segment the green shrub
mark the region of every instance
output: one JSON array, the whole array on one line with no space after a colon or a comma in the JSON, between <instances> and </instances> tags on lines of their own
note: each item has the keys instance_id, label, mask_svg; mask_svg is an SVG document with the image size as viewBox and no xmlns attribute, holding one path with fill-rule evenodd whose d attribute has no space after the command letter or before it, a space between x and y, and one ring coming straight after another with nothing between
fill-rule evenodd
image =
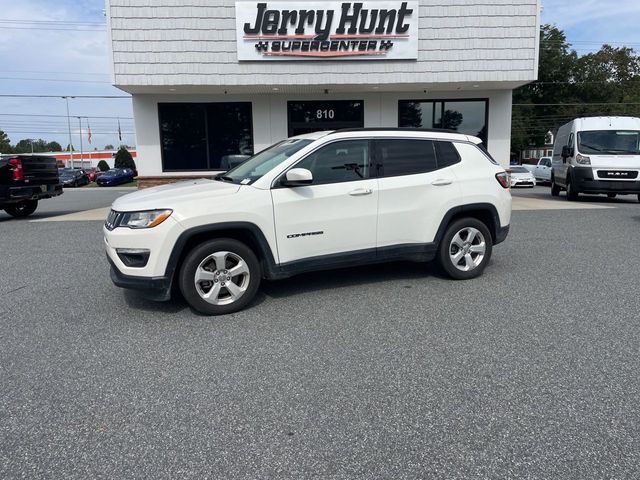
<instances>
[{"instance_id":1,"label":"green shrub","mask_svg":"<svg viewBox=\"0 0 640 480\"><path fill-rule=\"evenodd\" d=\"M100 160L100 161L97 166L97 167L100 171L104 172L109 170L109 166L107 162L104 160Z\"/></svg>"},{"instance_id":2,"label":"green shrub","mask_svg":"<svg viewBox=\"0 0 640 480\"><path fill-rule=\"evenodd\" d=\"M128 168L133 170L137 169L135 163L129 151L123 146L121 146L116 154L115 159L115 168Z\"/></svg>"}]
</instances>

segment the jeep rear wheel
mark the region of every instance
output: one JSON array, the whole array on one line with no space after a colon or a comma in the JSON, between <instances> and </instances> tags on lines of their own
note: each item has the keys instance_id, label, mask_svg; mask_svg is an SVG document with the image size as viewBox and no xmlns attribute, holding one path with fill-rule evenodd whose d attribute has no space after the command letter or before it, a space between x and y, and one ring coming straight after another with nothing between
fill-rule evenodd
<instances>
[{"instance_id":1,"label":"jeep rear wheel","mask_svg":"<svg viewBox=\"0 0 640 480\"><path fill-rule=\"evenodd\" d=\"M474 218L462 218L452 223L447 229L439 246L438 257L438 263L451 278L459 280L474 278L482 274L491 257L492 249L492 237L485 224Z\"/></svg>"},{"instance_id":2,"label":"jeep rear wheel","mask_svg":"<svg viewBox=\"0 0 640 480\"><path fill-rule=\"evenodd\" d=\"M180 289L184 297L192 308L206 315L218 315L231 313L241 310L252 301L258 289L261 279L261 271L259 262L252 250L244 244L236 240L230 239L217 239L201 244L189 252L182 265L179 280Z\"/></svg>"},{"instance_id":3,"label":"jeep rear wheel","mask_svg":"<svg viewBox=\"0 0 640 480\"><path fill-rule=\"evenodd\" d=\"M23 218L28 216L35 212L37 208L38 202L37 200L24 200L22 201L5 207L5 211L10 215L16 218Z\"/></svg>"}]
</instances>

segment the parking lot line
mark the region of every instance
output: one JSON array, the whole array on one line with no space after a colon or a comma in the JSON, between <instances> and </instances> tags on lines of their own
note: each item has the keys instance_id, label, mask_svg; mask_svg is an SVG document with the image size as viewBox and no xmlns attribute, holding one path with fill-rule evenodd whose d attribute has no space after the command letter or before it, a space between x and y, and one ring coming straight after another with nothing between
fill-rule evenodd
<instances>
[{"instance_id":1,"label":"parking lot line","mask_svg":"<svg viewBox=\"0 0 640 480\"><path fill-rule=\"evenodd\" d=\"M77 221L104 221L109 213L111 207L105 207L94 209L50 217L31 220L31 222L54 222Z\"/></svg>"},{"instance_id":2,"label":"parking lot line","mask_svg":"<svg viewBox=\"0 0 640 480\"><path fill-rule=\"evenodd\" d=\"M562 210L585 209L600 209L615 208L613 207L581 202L572 202L557 200L548 200L529 197L513 196L512 210L516 211L535 210Z\"/></svg>"}]
</instances>

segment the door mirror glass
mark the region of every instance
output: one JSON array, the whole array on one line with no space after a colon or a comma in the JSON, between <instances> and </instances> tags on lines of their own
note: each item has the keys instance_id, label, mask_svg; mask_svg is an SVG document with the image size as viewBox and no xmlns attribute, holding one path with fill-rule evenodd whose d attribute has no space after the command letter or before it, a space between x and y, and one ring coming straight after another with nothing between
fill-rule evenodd
<instances>
[{"instance_id":1,"label":"door mirror glass","mask_svg":"<svg viewBox=\"0 0 640 480\"><path fill-rule=\"evenodd\" d=\"M292 187L295 186L310 185L313 181L313 177L312 173L308 169L302 168L293 168L286 173L285 177L281 182L283 185Z\"/></svg>"},{"instance_id":2,"label":"door mirror glass","mask_svg":"<svg viewBox=\"0 0 640 480\"><path fill-rule=\"evenodd\" d=\"M573 148L567 145L566 145L562 147L562 155L563 159L573 156Z\"/></svg>"}]
</instances>

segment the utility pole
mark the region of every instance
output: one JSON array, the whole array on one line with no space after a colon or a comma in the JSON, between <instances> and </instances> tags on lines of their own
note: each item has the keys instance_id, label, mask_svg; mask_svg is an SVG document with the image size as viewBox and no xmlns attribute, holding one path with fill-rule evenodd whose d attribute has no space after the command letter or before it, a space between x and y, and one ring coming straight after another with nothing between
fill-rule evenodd
<instances>
[{"instance_id":1,"label":"utility pole","mask_svg":"<svg viewBox=\"0 0 640 480\"><path fill-rule=\"evenodd\" d=\"M83 168L84 159L83 158L83 146L82 131L81 118L83 117L78 116L79 126L80 141L80 145L81 151L80 149L81 157L81 168Z\"/></svg>"},{"instance_id":2,"label":"utility pole","mask_svg":"<svg viewBox=\"0 0 640 480\"><path fill-rule=\"evenodd\" d=\"M74 97L70 97L64 96L60 98L64 98L66 102L67 116L68 125L69 145L70 158L71 164L71 168L75 167L74 166L73 153L72 140L70 122L70 120L68 98L76 98Z\"/></svg>"}]
</instances>

